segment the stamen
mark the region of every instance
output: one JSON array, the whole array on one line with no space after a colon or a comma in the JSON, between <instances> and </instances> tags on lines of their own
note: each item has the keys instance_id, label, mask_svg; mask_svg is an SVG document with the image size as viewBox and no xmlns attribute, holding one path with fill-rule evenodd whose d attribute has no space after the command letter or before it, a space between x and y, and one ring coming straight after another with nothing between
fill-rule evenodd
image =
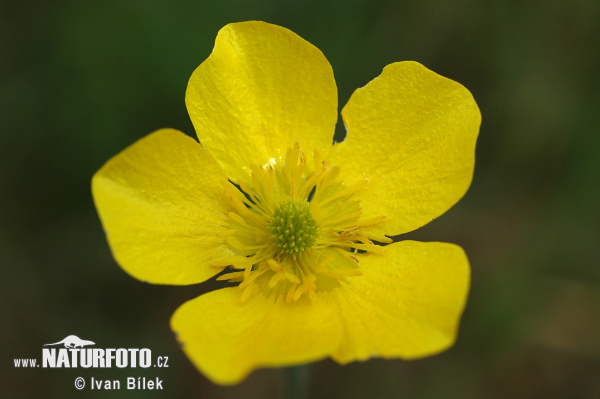
<instances>
[{"instance_id":1,"label":"stamen","mask_svg":"<svg viewBox=\"0 0 600 399\"><path fill-rule=\"evenodd\" d=\"M393 241L387 237L367 230L372 226L385 221L385 215L363 219L359 201L353 195L367 186L368 179L363 179L347 188L340 180L343 170L323 157L316 148L313 152L313 162L307 164L306 153L300 149L300 143L296 142L286 153L285 158L273 158L265 165L248 165L251 172L251 182L224 183L224 190L230 201L232 210L227 215L225 232L219 235L236 255L211 263L211 267L222 268L229 267L238 270L221 275L217 279L238 282L241 293L240 300L243 304L258 292L275 300L297 301L304 297L313 298L321 291L334 289L349 278L361 275L357 251L384 253L385 248L372 242L387 243Z\"/></svg>"}]
</instances>

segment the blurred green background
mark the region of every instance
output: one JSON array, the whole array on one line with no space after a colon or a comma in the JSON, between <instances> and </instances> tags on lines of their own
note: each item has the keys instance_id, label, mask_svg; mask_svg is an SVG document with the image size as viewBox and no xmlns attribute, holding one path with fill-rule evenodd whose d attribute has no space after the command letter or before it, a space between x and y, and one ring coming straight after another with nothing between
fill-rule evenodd
<instances>
[{"instance_id":1,"label":"blurred green background","mask_svg":"<svg viewBox=\"0 0 600 399\"><path fill-rule=\"evenodd\" d=\"M103 163L137 139L161 127L172 127L194 135L183 101L187 81L193 70L210 54L218 29L230 22L257 19L285 26L320 48L332 64L338 84L340 110L355 88L364 86L392 61L414 60L465 85L475 96L483 115L474 181L465 198L445 215L405 238L458 243L466 249L472 265L472 288L456 346L438 356L411 362L375 359L342 367L327 359L309 366L311 398L600 398L600 3L592 0L554 1L290 1L212 1L108 0L99 2L0 0L0 370L0 395L4 398L126 397L281 398L283 370L257 370L241 385L229 388L215 386L199 374L179 349L167 323L178 305L214 287L210 284L188 287L153 286L131 279L113 261L89 194L91 176ZM104 347L149 347L154 355L170 356L168 370L16 369L12 359L40 357L41 344L58 341L72 333ZM163 378L164 391L76 391L72 381L79 376L122 380L129 375Z\"/></svg>"}]
</instances>

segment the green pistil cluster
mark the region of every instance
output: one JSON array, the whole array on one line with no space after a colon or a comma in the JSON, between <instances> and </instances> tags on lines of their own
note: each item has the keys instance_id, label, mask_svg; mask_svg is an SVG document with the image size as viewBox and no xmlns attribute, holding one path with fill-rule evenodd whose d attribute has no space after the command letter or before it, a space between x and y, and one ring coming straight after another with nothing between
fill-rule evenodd
<instances>
[{"instance_id":1,"label":"green pistil cluster","mask_svg":"<svg viewBox=\"0 0 600 399\"><path fill-rule=\"evenodd\" d=\"M317 225L311 214L309 204L306 200L294 199L290 199L276 206L269 229L277 245L282 251L295 257L311 248L315 243L318 236L318 232Z\"/></svg>"}]
</instances>

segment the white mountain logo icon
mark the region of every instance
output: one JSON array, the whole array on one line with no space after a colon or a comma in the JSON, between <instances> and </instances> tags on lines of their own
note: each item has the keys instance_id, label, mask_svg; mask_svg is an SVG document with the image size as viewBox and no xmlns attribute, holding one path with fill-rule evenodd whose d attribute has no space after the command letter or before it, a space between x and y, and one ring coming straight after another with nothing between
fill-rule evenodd
<instances>
[{"instance_id":1,"label":"white mountain logo icon","mask_svg":"<svg viewBox=\"0 0 600 399\"><path fill-rule=\"evenodd\" d=\"M42 346L47 346L63 344L65 348L81 348L88 345L95 345L95 343L91 341L87 340L80 339L80 338L74 335L70 335L60 341L55 343L45 344Z\"/></svg>"}]
</instances>

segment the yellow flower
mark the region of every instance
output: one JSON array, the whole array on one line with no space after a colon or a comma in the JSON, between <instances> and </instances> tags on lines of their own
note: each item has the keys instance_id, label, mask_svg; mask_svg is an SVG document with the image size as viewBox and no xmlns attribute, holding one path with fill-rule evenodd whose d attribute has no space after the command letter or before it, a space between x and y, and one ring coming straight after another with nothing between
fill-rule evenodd
<instances>
[{"instance_id":1,"label":"yellow flower","mask_svg":"<svg viewBox=\"0 0 600 399\"><path fill-rule=\"evenodd\" d=\"M152 283L182 285L200 283L229 268L219 279L239 282L239 286L216 290L183 304L172 317L171 326L189 359L208 377L218 384L236 384L255 368L294 365L329 357L342 364L374 357L414 359L437 353L453 345L468 292L470 270L462 248L448 243L403 241L394 243L389 238L418 228L445 212L463 196L472 180L475 144L481 117L472 95L462 85L438 75L413 61L389 64L380 76L355 92L342 112L347 131L346 141L331 146L338 116L336 87L331 67L321 51L285 28L259 22L229 24L219 31L212 54L192 74L186 94L186 105L201 144L175 130L163 129L143 138L107 162L93 177L92 187L95 203L116 262L134 278Z\"/></svg>"}]
</instances>

